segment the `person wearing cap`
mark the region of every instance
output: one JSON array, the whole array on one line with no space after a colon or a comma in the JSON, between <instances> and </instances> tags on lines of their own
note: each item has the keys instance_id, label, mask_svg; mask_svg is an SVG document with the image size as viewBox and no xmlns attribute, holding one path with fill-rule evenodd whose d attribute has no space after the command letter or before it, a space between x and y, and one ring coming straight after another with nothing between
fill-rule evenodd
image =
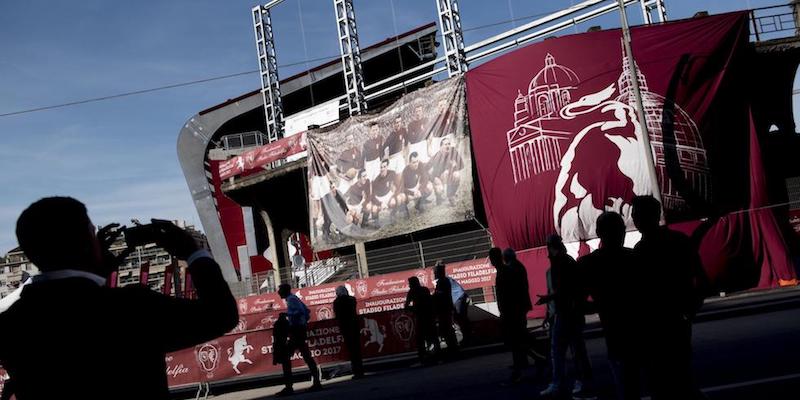
<instances>
[{"instance_id":1,"label":"person wearing cap","mask_svg":"<svg viewBox=\"0 0 800 400\"><path fill-rule=\"evenodd\" d=\"M334 312L350 358L351 366L354 379L364 378L363 364L361 353L360 326L357 311L357 301L355 297L350 295L346 287L342 285L336 288L336 298L333 303Z\"/></svg>"},{"instance_id":2,"label":"person wearing cap","mask_svg":"<svg viewBox=\"0 0 800 400\"><path fill-rule=\"evenodd\" d=\"M551 357L553 375L551 384L539 394L542 396L559 398L566 396L568 389L565 381L566 369L566 349L572 350L576 373L576 379L572 392L573 398L586 398L591 376L591 368L582 334L585 323L581 286L577 269L577 262L568 254L560 236L551 234L547 241L547 248L550 267L547 272L547 280L548 294L538 296L537 305L548 304L548 318L550 319Z\"/></svg>"}]
</instances>

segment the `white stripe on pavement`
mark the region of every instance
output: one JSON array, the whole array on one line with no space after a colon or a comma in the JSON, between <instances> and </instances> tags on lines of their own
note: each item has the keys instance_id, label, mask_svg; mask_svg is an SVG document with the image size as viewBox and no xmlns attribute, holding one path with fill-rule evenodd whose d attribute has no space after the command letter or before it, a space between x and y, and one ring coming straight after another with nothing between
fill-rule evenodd
<instances>
[{"instance_id":1,"label":"white stripe on pavement","mask_svg":"<svg viewBox=\"0 0 800 400\"><path fill-rule=\"evenodd\" d=\"M800 373L796 373L779 376L747 381L724 385L702 388L701 391L707 393L722 391L763 384L800 378ZM651 400L651 397L643 397L643 400Z\"/></svg>"}]
</instances>

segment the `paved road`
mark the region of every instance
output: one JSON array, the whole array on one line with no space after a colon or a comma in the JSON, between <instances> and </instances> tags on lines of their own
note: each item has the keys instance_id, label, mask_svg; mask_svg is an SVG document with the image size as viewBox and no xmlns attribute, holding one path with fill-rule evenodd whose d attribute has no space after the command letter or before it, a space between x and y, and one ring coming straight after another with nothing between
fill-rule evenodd
<instances>
[{"instance_id":1,"label":"paved road","mask_svg":"<svg viewBox=\"0 0 800 400\"><path fill-rule=\"evenodd\" d=\"M697 381L711 400L724 399L800 399L800 308L699 323L695 325L695 368ZM509 375L510 358L508 354L499 353L471 357L441 365L423 368L403 368L376 373L361 381L352 381L346 377L325 381L325 391L313 393L299 393L291 398L307 400L318 399L355 400L378 399L479 399L483 400L506 399L535 399L546 384L545 379L535 376L533 369L529 371L524 382L513 386L502 385ZM605 361L605 351L602 338L588 340L589 349L601 389L601 398L611 398L610 374ZM276 386L219 395L214 399L243 400L268 398L281 388ZM306 385L300 384L295 386L301 392Z\"/></svg>"}]
</instances>

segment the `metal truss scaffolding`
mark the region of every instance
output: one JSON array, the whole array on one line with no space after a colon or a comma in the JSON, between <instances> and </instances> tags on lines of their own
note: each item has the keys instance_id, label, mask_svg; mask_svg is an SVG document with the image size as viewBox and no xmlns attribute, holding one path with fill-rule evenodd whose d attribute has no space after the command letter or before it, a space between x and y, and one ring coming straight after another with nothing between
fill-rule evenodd
<instances>
[{"instance_id":1,"label":"metal truss scaffolding","mask_svg":"<svg viewBox=\"0 0 800 400\"><path fill-rule=\"evenodd\" d=\"M347 105L351 116L363 113L367 108L361 62L361 58L354 10L352 0L333 0L336 14L337 28L346 92Z\"/></svg>"},{"instance_id":2,"label":"metal truss scaffolding","mask_svg":"<svg viewBox=\"0 0 800 400\"><path fill-rule=\"evenodd\" d=\"M459 11L458 4L458 0L436 0L437 7L439 18L439 23L444 45L445 57L447 65L448 75L450 77L466 72L467 68L466 58L464 50L464 44Z\"/></svg>"},{"instance_id":3,"label":"metal truss scaffolding","mask_svg":"<svg viewBox=\"0 0 800 400\"><path fill-rule=\"evenodd\" d=\"M667 22L667 15L666 11L665 0L656 0L655 5L659 19L659 22Z\"/></svg>"},{"instance_id":4,"label":"metal truss scaffolding","mask_svg":"<svg viewBox=\"0 0 800 400\"><path fill-rule=\"evenodd\" d=\"M266 130L269 143L273 142L283 137L283 113L281 95L278 74L278 69L270 13L270 7L278 3L274 1L268 4L253 7L252 11L254 28L259 64L263 100L266 120Z\"/></svg>"}]
</instances>

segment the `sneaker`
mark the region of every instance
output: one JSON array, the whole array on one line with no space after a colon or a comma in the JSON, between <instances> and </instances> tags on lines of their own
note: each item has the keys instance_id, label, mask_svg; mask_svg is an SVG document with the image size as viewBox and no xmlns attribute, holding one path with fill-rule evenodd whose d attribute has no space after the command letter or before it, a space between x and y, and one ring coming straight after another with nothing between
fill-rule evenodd
<instances>
[{"instance_id":1,"label":"sneaker","mask_svg":"<svg viewBox=\"0 0 800 400\"><path fill-rule=\"evenodd\" d=\"M541 391L540 394L541 397L550 398L558 398L562 395L562 391L555 385L551 383L548 387Z\"/></svg>"},{"instance_id":2,"label":"sneaker","mask_svg":"<svg viewBox=\"0 0 800 400\"><path fill-rule=\"evenodd\" d=\"M289 396L294 394L294 391L292 387L288 387L288 386L276 393L275 394L276 397L282 397Z\"/></svg>"},{"instance_id":3,"label":"sneaker","mask_svg":"<svg viewBox=\"0 0 800 400\"><path fill-rule=\"evenodd\" d=\"M572 398L575 400L592 400L597 399L597 396L589 390L583 385L581 381L576 381L572 391Z\"/></svg>"}]
</instances>

